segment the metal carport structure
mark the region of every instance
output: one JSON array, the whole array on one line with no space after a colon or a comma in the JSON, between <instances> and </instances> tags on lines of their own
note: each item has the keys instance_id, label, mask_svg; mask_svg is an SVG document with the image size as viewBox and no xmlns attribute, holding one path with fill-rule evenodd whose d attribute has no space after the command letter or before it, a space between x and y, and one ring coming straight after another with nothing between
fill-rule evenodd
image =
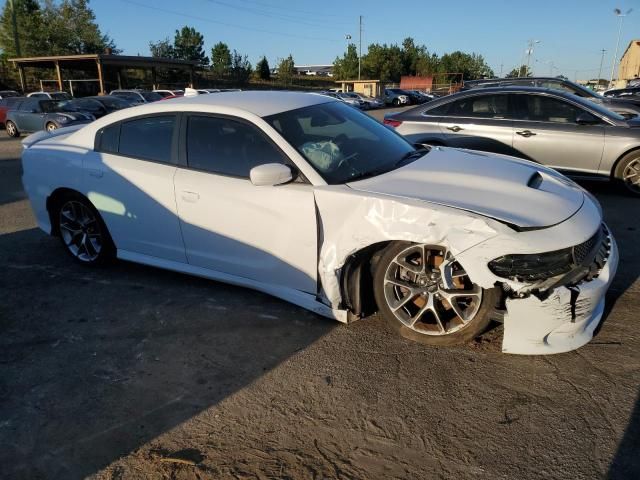
<instances>
[{"instance_id":1,"label":"metal carport structure","mask_svg":"<svg viewBox=\"0 0 640 480\"><path fill-rule=\"evenodd\" d=\"M156 71L160 68L183 70L188 73L190 86L194 88L195 70L198 63L194 61L164 58L107 54L83 54L79 55L70 55L35 57L15 58L9 59L18 70L21 88L24 93L26 86L24 71L25 67L55 69L59 90L63 90L63 81L61 68L71 69L83 71L93 71L94 67L97 71L100 93L105 94L104 79L106 69L115 69L117 76L118 88L122 88L121 69L130 69L151 70L153 84L156 85Z\"/></svg>"}]
</instances>

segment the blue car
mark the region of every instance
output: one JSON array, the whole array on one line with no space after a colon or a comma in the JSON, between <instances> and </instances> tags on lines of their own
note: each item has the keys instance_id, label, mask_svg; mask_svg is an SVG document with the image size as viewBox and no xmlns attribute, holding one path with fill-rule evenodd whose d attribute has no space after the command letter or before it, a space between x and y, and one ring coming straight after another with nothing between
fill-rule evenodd
<instances>
[{"instance_id":1,"label":"blue car","mask_svg":"<svg viewBox=\"0 0 640 480\"><path fill-rule=\"evenodd\" d=\"M58 128L84 123L88 123L96 119L94 116L88 112L78 111L66 106L64 101L46 100L35 98L25 98L12 109L7 112L5 126L8 135L12 137L18 137L23 133L31 133L43 130L52 131Z\"/></svg>"}]
</instances>

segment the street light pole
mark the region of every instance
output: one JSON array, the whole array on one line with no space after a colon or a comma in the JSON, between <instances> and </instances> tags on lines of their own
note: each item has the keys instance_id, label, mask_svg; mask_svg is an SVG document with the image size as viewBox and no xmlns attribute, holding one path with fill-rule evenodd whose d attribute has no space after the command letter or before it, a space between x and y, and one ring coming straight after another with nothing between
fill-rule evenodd
<instances>
[{"instance_id":1,"label":"street light pole","mask_svg":"<svg viewBox=\"0 0 640 480\"><path fill-rule=\"evenodd\" d=\"M362 79L361 78L361 68L362 46L362 15L360 15L359 18L359 45L358 66L358 80Z\"/></svg>"},{"instance_id":2,"label":"street light pole","mask_svg":"<svg viewBox=\"0 0 640 480\"><path fill-rule=\"evenodd\" d=\"M528 42L527 57L527 63L526 65L525 76L529 70L531 54L532 54L534 45L540 43L540 40L529 40Z\"/></svg>"},{"instance_id":3,"label":"street light pole","mask_svg":"<svg viewBox=\"0 0 640 480\"><path fill-rule=\"evenodd\" d=\"M622 14L622 11L617 8L613 10L615 14L619 19L619 27L618 31L615 51L612 64L610 79L609 84L609 88L613 87L612 86L615 68L615 64L616 64L619 46L624 17L628 15L633 11L630 8L626 13Z\"/></svg>"}]
</instances>

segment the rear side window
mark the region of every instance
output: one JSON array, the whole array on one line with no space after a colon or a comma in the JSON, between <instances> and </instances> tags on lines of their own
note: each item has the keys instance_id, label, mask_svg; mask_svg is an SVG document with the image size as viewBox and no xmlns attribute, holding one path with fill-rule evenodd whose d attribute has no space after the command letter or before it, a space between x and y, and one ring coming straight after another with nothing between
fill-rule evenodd
<instances>
[{"instance_id":1,"label":"rear side window","mask_svg":"<svg viewBox=\"0 0 640 480\"><path fill-rule=\"evenodd\" d=\"M120 129L118 152L123 155L129 156L137 158L165 163L171 163L173 134L175 123L175 115L163 115L161 116L145 117L129 121L122 122Z\"/></svg>"},{"instance_id":2,"label":"rear side window","mask_svg":"<svg viewBox=\"0 0 640 480\"><path fill-rule=\"evenodd\" d=\"M525 95L525 108L524 112L527 120L548 122L557 123L575 123L577 116L584 111L566 102L549 97L534 95Z\"/></svg>"},{"instance_id":3,"label":"rear side window","mask_svg":"<svg viewBox=\"0 0 640 480\"><path fill-rule=\"evenodd\" d=\"M116 123L116 124L105 127L99 131L99 139L97 147L97 150L102 152L109 153L118 153L118 149L120 132L120 123Z\"/></svg>"},{"instance_id":4,"label":"rear side window","mask_svg":"<svg viewBox=\"0 0 640 480\"><path fill-rule=\"evenodd\" d=\"M225 118L192 115L188 118L186 141L188 167L225 175L248 178L250 170L256 166L268 163L285 163L282 155L279 151L257 128L246 123Z\"/></svg>"},{"instance_id":5,"label":"rear side window","mask_svg":"<svg viewBox=\"0 0 640 480\"><path fill-rule=\"evenodd\" d=\"M446 115L456 117L493 118L506 118L508 115L508 97L505 93L498 95L485 95L462 98L450 104Z\"/></svg>"}]
</instances>

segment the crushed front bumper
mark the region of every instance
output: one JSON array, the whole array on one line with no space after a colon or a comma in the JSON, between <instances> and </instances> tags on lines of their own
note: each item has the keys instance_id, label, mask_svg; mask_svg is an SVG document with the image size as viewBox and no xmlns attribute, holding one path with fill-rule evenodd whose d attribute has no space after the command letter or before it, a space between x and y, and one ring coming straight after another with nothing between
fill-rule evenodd
<instances>
[{"instance_id":1,"label":"crushed front bumper","mask_svg":"<svg viewBox=\"0 0 640 480\"><path fill-rule=\"evenodd\" d=\"M533 295L523 298L510 298L506 300L506 313L504 317L504 333L502 349L505 353L538 355L545 354L563 353L581 347L592 339L594 331L601 319L604 311L605 295L615 275L619 259L617 246L614 238L609 233L610 245L610 252L605 264L596 277L589 281L583 281L574 287L559 286L543 301Z\"/></svg>"}]
</instances>

